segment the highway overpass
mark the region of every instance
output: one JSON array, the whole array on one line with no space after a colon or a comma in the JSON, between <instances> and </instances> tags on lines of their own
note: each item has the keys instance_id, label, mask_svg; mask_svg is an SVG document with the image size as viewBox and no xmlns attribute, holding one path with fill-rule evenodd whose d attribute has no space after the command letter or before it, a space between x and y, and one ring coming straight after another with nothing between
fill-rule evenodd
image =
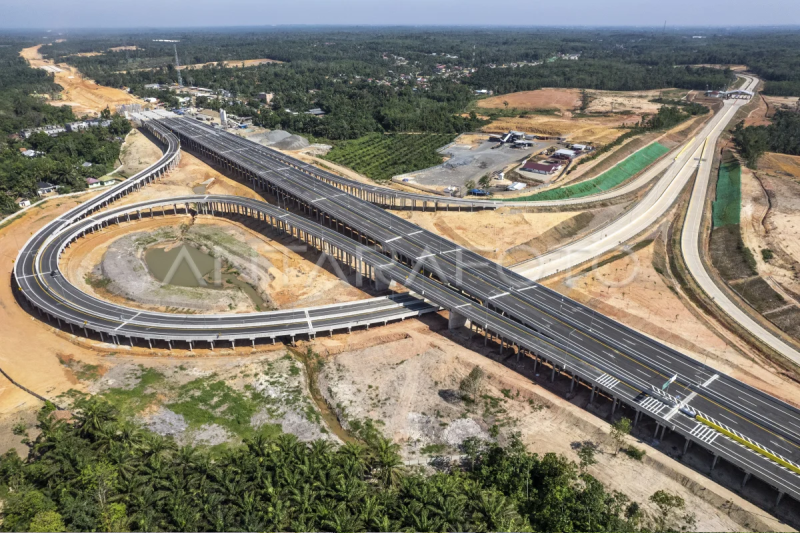
<instances>
[{"instance_id":1,"label":"highway overpass","mask_svg":"<svg viewBox=\"0 0 800 533\"><path fill-rule=\"evenodd\" d=\"M249 181L256 188L273 197L278 206L326 230L328 242L346 253L345 260L372 249L392 262L380 263L373 257L370 264L381 284L395 280L450 311L453 326L469 320L471 328L500 338L500 342L548 364L553 374L565 373L627 405L657 421L661 429L674 431L768 482L780 491L797 497L800 478L794 471L800 458L800 413L797 409L733 379L515 273L380 208L314 176L308 166L296 161L287 166L287 155L181 117L160 121L180 137L183 146ZM661 385L676 375L673 398L659 392ZM680 410L689 405L700 417L689 417ZM739 434L754 448L742 448ZM367 248L354 250L348 240ZM300 230L314 235L313 226Z\"/></svg>"}]
</instances>

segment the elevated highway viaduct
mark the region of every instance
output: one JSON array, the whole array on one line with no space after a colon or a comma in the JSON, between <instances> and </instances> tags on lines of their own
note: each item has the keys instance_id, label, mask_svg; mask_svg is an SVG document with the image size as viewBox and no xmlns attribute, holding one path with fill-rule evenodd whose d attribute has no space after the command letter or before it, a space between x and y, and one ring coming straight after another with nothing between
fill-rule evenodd
<instances>
[{"instance_id":1,"label":"elevated highway viaduct","mask_svg":"<svg viewBox=\"0 0 800 533\"><path fill-rule=\"evenodd\" d=\"M469 321L471 328L500 338L500 342L549 366L554 375L567 372L573 379L611 397L614 403L623 402L638 414L652 417L657 423L656 435L669 430L686 437L686 446L695 442L775 487L781 493L799 497L800 425L797 409L715 370L451 242L308 174L308 167L299 161L286 166L287 156L278 157L270 149L183 118L160 121L180 138L183 146L252 182L253 186L273 196L288 217L298 217L323 228L330 244L335 233L337 250L347 250L343 238L361 246L346 253L365 256L368 248L392 263L370 263L380 283L395 280L450 311L453 326ZM673 376L672 395L661 393L661 386ZM314 236L313 225L303 228Z\"/></svg>"}]
</instances>

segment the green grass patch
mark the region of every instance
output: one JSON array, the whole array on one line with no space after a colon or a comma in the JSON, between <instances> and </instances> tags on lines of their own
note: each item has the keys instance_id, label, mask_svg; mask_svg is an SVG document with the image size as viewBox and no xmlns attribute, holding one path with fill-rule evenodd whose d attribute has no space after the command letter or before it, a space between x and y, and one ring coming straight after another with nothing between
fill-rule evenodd
<instances>
[{"instance_id":1,"label":"green grass patch","mask_svg":"<svg viewBox=\"0 0 800 533\"><path fill-rule=\"evenodd\" d=\"M421 449L421 454L426 455L440 455L444 453L447 449L446 445L442 444L428 444Z\"/></svg>"},{"instance_id":2,"label":"green grass patch","mask_svg":"<svg viewBox=\"0 0 800 533\"><path fill-rule=\"evenodd\" d=\"M144 369L143 367L141 376L137 385L130 389L115 388L104 392L101 396L119 409L120 413L127 416L133 416L139 413L155 401L158 394L157 389L164 381L164 375L153 369Z\"/></svg>"},{"instance_id":3,"label":"green grass patch","mask_svg":"<svg viewBox=\"0 0 800 533\"><path fill-rule=\"evenodd\" d=\"M528 196L510 199L506 201L549 201L583 197L609 190L616 187L640 172L670 150L659 143L652 143L631 155L610 169L596 177L582 182L546 191Z\"/></svg>"},{"instance_id":4,"label":"green grass patch","mask_svg":"<svg viewBox=\"0 0 800 533\"><path fill-rule=\"evenodd\" d=\"M251 417L270 402L258 393L237 391L222 381L215 381L210 378L199 378L180 387L177 392L177 397L182 400L167 404L168 408L174 412L183 416L190 427L196 428L206 424L216 424L225 428L242 438L253 436L257 432L250 424Z\"/></svg>"},{"instance_id":5,"label":"green grass patch","mask_svg":"<svg viewBox=\"0 0 800 533\"><path fill-rule=\"evenodd\" d=\"M740 221L741 203L741 168L737 161L731 161L721 165L719 171L716 190L716 196L712 206L712 212L713 228L723 227L729 225L739 225Z\"/></svg>"},{"instance_id":6,"label":"green grass patch","mask_svg":"<svg viewBox=\"0 0 800 533\"><path fill-rule=\"evenodd\" d=\"M629 446L624 449L624 453L633 459L641 462L646 454L646 450L641 449L634 446Z\"/></svg>"},{"instance_id":7,"label":"green grass patch","mask_svg":"<svg viewBox=\"0 0 800 533\"><path fill-rule=\"evenodd\" d=\"M356 139L339 143L326 155L325 159L352 169L376 181L386 181L397 175L415 171L440 164L443 158L436 150L454 140L456 134L384 134L374 133Z\"/></svg>"}]
</instances>

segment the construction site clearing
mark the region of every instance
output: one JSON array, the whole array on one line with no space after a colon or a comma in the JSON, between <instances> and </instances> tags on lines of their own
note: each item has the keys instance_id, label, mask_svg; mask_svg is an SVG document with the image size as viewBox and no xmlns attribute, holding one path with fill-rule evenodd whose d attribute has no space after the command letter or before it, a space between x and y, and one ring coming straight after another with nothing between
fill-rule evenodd
<instances>
[{"instance_id":1,"label":"construction site clearing","mask_svg":"<svg viewBox=\"0 0 800 533\"><path fill-rule=\"evenodd\" d=\"M321 380L330 405L344 404L352 418L367 416L381 421L403 448L407 464L425 463L431 450L456 454L458 439L486 434L496 424L500 429L499 438L519 430L530 449L542 453L553 451L574 458L580 442L599 446L599 462L592 471L600 480L642 502L652 491L653 480L691 499L698 510L698 527L724 531L747 529L779 529L783 526L742 499L715 484L710 491L700 475L667 457L673 452L668 444L649 452L643 463L602 451L608 441L606 425L583 407L586 399L579 395L566 402L560 389L543 388L545 381L499 357L496 346L485 349L447 331L446 319L438 315L345 335L320 338L308 345L324 359ZM266 357L270 362L286 355L281 347L253 353L250 347L221 351L197 350L192 354L177 349L170 358L155 357L151 350L113 346L69 335L40 323L15 304L0 310L11 334L0 350L2 366L19 381L54 399L71 389L97 392L114 391L114 383L95 386L118 365L170 368L184 382L217 371L232 383L247 383L231 366L254 364L253 357ZM633 283L607 288L601 276L626 277L630 266L623 261L604 264L597 271L574 280L561 277L568 284L558 288L559 277L548 283L636 328L651 334L781 398L796 397L795 384L785 380L734 339L699 321L692 329L684 326L697 311L672 294L653 266L644 269ZM547 249L573 241L595 224L618 216L619 207L594 212L518 213L508 210L473 213L398 213L423 226L429 226L457 241L486 250L487 255L500 260L516 249ZM199 185L215 193L259 197L251 188L223 175L185 152L177 171L120 201L119 205L193 192ZM38 213L30 213L0 230L0 254L12 258L24 237L76 203L55 199ZM452 404L448 392L475 364L484 367L489 377L486 394L497 400L481 413L464 411L464 405ZM282 430L307 435L347 433L348 415L325 417L326 405L316 406L325 425L315 431L286 410L258 419L257 423L280 423ZM0 393L0 408L15 420L27 420L40 403L8 384ZM209 445L239 438L217 427L193 428L188 424L190 442ZM154 424L182 424L159 404L152 404L141 415ZM142 165L144 153L158 154L144 145L153 141L139 134L125 153ZM653 245L638 250L639 266L653 264ZM26 341L34 335L40 340L34 348ZM642 483L640 474L644 468L649 483ZM23 349L29 357L15 357ZM20 445L8 438L6 446Z\"/></svg>"},{"instance_id":2,"label":"construction site clearing","mask_svg":"<svg viewBox=\"0 0 800 533\"><path fill-rule=\"evenodd\" d=\"M476 103L476 110L480 115L481 109L515 110L532 112L513 116L500 116L482 129L486 132L496 133L513 130L563 138L571 143L584 143L607 144L626 132L619 126L637 124L643 115L655 113L663 105L652 101L659 98L680 99L687 97L688 91L673 89L654 91L621 92L550 88L502 95L480 100ZM582 110L584 99L587 104Z\"/></svg>"},{"instance_id":3,"label":"construction site clearing","mask_svg":"<svg viewBox=\"0 0 800 533\"><path fill-rule=\"evenodd\" d=\"M325 402L319 403L308 387L309 370L296 360L296 350L262 347L255 352L249 347L192 353L176 350L171 357L142 348L121 347L72 336L34 319L16 303L7 283L0 290L0 319L9 331L0 347L0 366L18 381L48 397L67 403L70 389L102 395L137 384L136 369L152 368L174 380L175 386L203 377L218 376L232 387L265 386L253 376L259 372L296 375L288 369L298 367L301 378L268 385L293 389L297 403L264 415L251 424L278 424L280 430L308 438L342 439L352 421L366 418L375 419L402 448L407 465L425 464L433 452L456 455L458 444L470 436L485 436L496 426L501 440L517 430L531 451L560 453L574 460L581 445L598 446L597 463L589 471L606 485L644 503L657 485L692 501L699 531L788 530L785 526L747 501L673 459L680 455L667 440L640 462L608 452L608 426L601 419L607 406L589 407L585 393L568 398L568 383L547 384L524 359L521 364L499 355L498 347L472 343L461 332L447 332L447 320L440 314L347 335L320 338L299 347L319 354L323 365L318 377ZM633 245L633 254L601 258L594 270L575 269L545 280L547 285L743 381L796 405L800 390L797 383L692 304L666 269L666 232L663 226ZM573 241L626 208L625 204L588 211L521 214L509 209L472 213L397 212L419 225L431 229L506 265ZM203 192L261 198L249 187L220 173L185 152L178 168L162 180L116 202L113 207L159 198ZM2 272L9 277L17 251L31 233L94 194L51 200L0 228L0 256L6 258ZM212 445L241 440L223 427L194 427L170 414L165 397L157 397L137 415L139 421L181 428L187 443ZM0 384L0 427L9 428L20 420L32 428L40 402L2 378ZM487 373L486 394L490 399L481 412L471 411L452 394L461 378L477 365ZM126 175L160 155L158 147L144 134L131 135L122 152ZM789 242L781 239L788 260L797 262L794 204L778 206L772 215L773 238L790 234ZM81 260L76 247L70 276L77 284L115 235L102 233L103 242L86 239ZM790 174L800 167L800 159L769 154L762 170ZM573 93L563 92L549 100L564 107L558 120L570 123L594 119L574 118L566 106ZM96 102L74 87L71 94L67 94L94 107L117 97L99 90ZM24 445L10 431L0 431L0 452ZM794 195L795 181L764 185L779 195ZM290 262L299 277L307 276L310 258L298 256ZM298 412L310 407L321 419L312 429ZM271 243L265 254L286 257L286 243ZM289 307L299 294L294 286L281 299ZM321 286L317 294L340 293L341 286ZM120 232L141 230L144 226L133 224L113 229ZM770 246L778 247L754 230L753 236ZM720 468L714 478L725 482L726 470ZM244 234L252 229L225 220ZM38 55L38 47L26 49L29 56ZM553 121L549 115L527 117ZM751 220L760 218L755 206ZM782 267L777 263L762 268Z\"/></svg>"},{"instance_id":4,"label":"construction site clearing","mask_svg":"<svg viewBox=\"0 0 800 533\"><path fill-rule=\"evenodd\" d=\"M53 74L55 83L59 84L64 90L60 93L60 98L48 101L53 106L71 106L76 115L87 114L97 116L107 107L113 111L118 105L133 104L143 104L143 101L123 90L99 85L93 81L86 78L75 68L63 63L56 65L50 60L43 59L40 53L41 44L21 50L20 55L34 68L42 68Z\"/></svg>"}]
</instances>

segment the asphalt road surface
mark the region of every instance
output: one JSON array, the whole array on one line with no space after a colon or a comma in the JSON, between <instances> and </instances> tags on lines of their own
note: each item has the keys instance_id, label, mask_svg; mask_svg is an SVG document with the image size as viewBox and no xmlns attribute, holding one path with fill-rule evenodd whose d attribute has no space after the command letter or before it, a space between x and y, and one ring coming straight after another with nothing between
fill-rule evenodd
<instances>
[{"instance_id":1,"label":"asphalt road surface","mask_svg":"<svg viewBox=\"0 0 800 533\"><path fill-rule=\"evenodd\" d=\"M679 411L686 405L735 434L744 435L762 449L796 464L800 459L800 413L797 409L731 378L517 274L318 179L314 178L308 165L225 132L183 118L160 121L179 135L184 146L224 163L234 170L246 172L256 187L265 187L277 197L279 204L343 234L368 235L382 253L415 272L435 275L440 281L434 282L456 296L467 296L471 304L453 302L449 296L429 287L412 287L436 303L535 353L540 353L563 368L587 377L626 402L640 406L658 421L692 438L701 433L698 421ZM717 433L699 442L785 491L798 496L800 476ZM685 167L703 146L697 142L676 157ZM657 391L670 377L677 376L666 397ZM709 136L721 128L719 121L711 124Z\"/></svg>"}]
</instances>

